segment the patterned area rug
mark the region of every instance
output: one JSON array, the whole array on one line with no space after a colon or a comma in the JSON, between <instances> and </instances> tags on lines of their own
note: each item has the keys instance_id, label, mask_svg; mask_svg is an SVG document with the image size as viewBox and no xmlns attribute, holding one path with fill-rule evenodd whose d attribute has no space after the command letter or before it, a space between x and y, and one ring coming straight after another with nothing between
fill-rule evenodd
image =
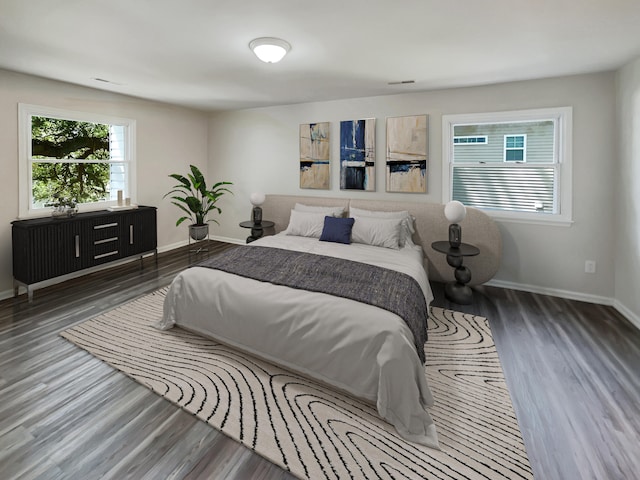
<instances>
[{"instance_id":1,"label":"patterned area rug","mask_svg":"<svg viewBox=\"0 0 640 480\"><path fill-rule=\"evenodd\" d=\"M439 479L533 479L531 470L488 323L485 318L432 307L429 323L429 340L426 345L426 373L436 404L430 411L438 429L441 451L410 443L399 437L391 425L380 419L374 406L330 389L326 386L216 342L176 328L160 332L149 325L161 316L166 289L162 289L64 331L61 335L177 405L299 477L311 479L374 478Z\"/></svg>"}]
</instances>

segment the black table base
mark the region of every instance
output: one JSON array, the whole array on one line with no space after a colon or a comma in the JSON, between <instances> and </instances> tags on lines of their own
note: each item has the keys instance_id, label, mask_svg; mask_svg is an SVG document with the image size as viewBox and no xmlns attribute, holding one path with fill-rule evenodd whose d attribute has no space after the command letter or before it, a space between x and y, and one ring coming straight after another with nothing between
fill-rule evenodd
<instances>
[{"instance_id":1,"label":"black table base","mask_svg":"<svg viewBox=\"0 0 640 480\"><path fill-rule=\"evenodd\" d=\"M263 220L259 223L255 223L252 221L245 221L240 223L239 225L244 228L251 228L251 233L249 237L247 237L246 242L247 244L252 242L262 237L265 229L274 227L274 222L270 221Z\"/></svg>"},{"instance_id":2,"label":"black table base","mask_svg":"<svg viewBox=\"0 0 640 480\"><path fill-rule=\"evenodd\" d=\"M459 247L451 247L450 243L446 241L432 242L432 248L437 251L446 254L447 264L454 268L454 276L456 280L445 285L445 298L455 303L462 304L471 304L473 299L473 293L471 288L467 285L471 279L471 272L469 268L462 263L465 256L474 256L479 254L479 249L473 245L461 243Z\"/></svg>"}]
</instances>

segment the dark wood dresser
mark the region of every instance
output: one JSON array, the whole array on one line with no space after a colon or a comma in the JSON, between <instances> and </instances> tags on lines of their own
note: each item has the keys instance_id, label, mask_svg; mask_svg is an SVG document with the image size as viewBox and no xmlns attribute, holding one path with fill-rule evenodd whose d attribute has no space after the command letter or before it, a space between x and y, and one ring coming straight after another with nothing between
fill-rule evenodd
<instances>
[{"instance_id":1,"label":"dark wood dresser","mask_svg":"<svg viewBox=\"0 0 640 480\"><path fill-rule=\"evenodd\" d=\"M140 206L134 209L117 211L107 210L83 213L67 218L58 218L50 217L13 221L12 228L14 294L18 294L20 284L26 287L30 302L33 297L33 285L43 281L128 257L153 253L157 255L157 220L155 207Z\"/></svg>"}]
</instances>

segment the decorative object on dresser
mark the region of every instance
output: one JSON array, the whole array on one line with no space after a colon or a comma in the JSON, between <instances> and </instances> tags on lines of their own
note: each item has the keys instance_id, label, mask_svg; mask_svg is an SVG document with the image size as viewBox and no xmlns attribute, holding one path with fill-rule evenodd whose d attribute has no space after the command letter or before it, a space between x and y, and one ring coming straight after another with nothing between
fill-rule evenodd
<instances>
[{"instance_id":1,"label":"decorative object on dresser","mask_svg":"<svg viewBox=\"0 0 640 480\"><path fill-rule=\"evenodd\" d=\"M78 212L77 205L76 201L70 198L59 197L55 197L55 201L51 205L53 209L50 215L55 218L59 218L70 217L75 216Z\"/></svg>"},{"instance_id":2,"label":"decorative object on dresser","mask_svg":"<svg viewBox=\"0 0 640 480\"><path fill-rule=\"evenodd\" d=\"M217 211L221 215L221 210L216 204L220 197L227 193L233 193L224 185L232 185L232 182L221 181L208 188L204 176L196 166L190 165L191 172L185 176L178 174L168 175L179 182L163 198L171 195L172 203L182 210L185 214L176 221L176 227L189 218L193 222L189 227L189 234L191 239L199 241L209 237L209 226L207 222L211 221L218 223L216 219L206 219L210 212Z\"/></svg>"},{"instance_id":3,"label":"decorative object on dresser","mask_svg":"<svg viewBox=\"0 0 640 480\"><path fill-rule=\"evenodd\" d=\"M157 230L156 207L140 207L120 212L112 212L105 210L78 214L72 217L58 218L49 217L12 221L14 295L18 294L20 284L26 287L29 301L33 299L33 287L37 283L123 258L151 253L157 254Z\"/></svg>"}]
</instances>

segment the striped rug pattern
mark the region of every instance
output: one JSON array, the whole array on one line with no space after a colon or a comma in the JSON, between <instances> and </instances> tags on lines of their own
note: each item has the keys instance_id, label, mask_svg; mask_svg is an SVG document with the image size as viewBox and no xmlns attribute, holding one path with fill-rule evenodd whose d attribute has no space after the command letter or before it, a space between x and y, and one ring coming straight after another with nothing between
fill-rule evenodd
<instances>
[{"instance_id":1,"label":"striped rug pattern","mask_svg":"<svg viewBox=\"0 0 640 480\"><path fill-rule=\"evenodd\" d=\"M441 447L440 451L407 442L398 436L390 425L380 419L374 406L212 340L175 328L168 331L157 331L150 324L161 317L165 288L82 323L61 333L65 338L298 477L305 479L372 479L376 478L437 479L529 479L533 477L487 320L480 317L432 307L429 322L429 340L426 346L426 374L436 402L430 410L437 426Z\"/></svg>"}]
</instances>

